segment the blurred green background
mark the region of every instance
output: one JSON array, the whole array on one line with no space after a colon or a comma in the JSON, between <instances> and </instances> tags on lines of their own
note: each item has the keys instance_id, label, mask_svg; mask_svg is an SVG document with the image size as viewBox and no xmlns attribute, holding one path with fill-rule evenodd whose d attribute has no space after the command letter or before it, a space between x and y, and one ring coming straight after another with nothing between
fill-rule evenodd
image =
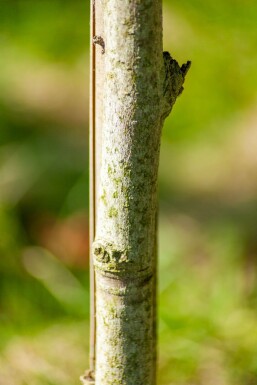
<instances>
[{"instance_id":1,"label":"blurred green background","mask_svg":"<svg viewBox=\"0 0 257 385\"><path fill-rule=\"evenodd\" d=\"M177 102L171 115L166 121L163 133L160 172L159 359L159 385L257 385L257 87L257 2L253 0L166 0L164 4L164 49L169 50L181 64L190 58L193 63L187 78L184 92ZM0 385L68 385L80 383L78 378L88 366L88 329L89 307L88 262L88 156L89 0L1 0L0 9Z\"/></svg>"}]
</instances>

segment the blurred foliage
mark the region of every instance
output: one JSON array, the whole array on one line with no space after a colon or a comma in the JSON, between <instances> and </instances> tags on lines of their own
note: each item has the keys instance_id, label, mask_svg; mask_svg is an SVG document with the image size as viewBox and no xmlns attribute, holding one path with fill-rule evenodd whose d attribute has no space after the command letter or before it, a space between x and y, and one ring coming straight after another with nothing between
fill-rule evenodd
<instances>
[{"instance_id":1,"label":"blurred foliage","mask_svg":"<svg viewBox=\"0 0 257 385\"><path fill-rule=\"evenodd\" d=\"M214 0L165 0L164 5L164 48L180 61L193 60L184 91L164 126L160 168L160 219L159 320L160 362L159 383L165 385L257 385L257 201L257 153L256 148L257 100L256 1ZM89 302L88 267L88 124L89 2L78 0L2 0L0 8L0 67L0 358L0 385L48 385L78 383L77 379L87 366Z\"/></svg>"}]
</instances>

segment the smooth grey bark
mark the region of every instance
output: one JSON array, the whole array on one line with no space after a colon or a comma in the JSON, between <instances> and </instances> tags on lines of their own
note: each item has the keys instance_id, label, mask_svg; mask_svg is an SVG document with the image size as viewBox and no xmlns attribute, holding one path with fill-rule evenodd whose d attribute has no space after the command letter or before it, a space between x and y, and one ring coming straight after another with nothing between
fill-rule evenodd
<instances>
[{"instance_id":1,"label":"smooth grey bark","mask_svg":"<svg viewBox=\"0 0 257 385\"><path fill-rule=\"evenodd\" d=\"M153 385L157 382L155 377L156 352L155 308L156 284L156 245L157 179L161 131L164 120L169 114L176 99L183 89L182 85L190 63L180 66L167 52L162 53L162 0L102 0L103 28L103 36L94 36L94 43L101 45L104 64L103 89L103 106L101 148L101 167L97 206L96 236L92 247L96 286L96 348L95 385Z\"/></svg>"}]
</instances>

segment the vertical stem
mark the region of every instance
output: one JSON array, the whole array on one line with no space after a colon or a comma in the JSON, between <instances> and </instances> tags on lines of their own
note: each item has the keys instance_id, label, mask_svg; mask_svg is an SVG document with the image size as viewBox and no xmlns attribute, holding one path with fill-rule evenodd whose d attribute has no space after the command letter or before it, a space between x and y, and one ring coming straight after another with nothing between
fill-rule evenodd
<instances>
[{"instance_id":1,"label":"vertical stem","mask_svg":"<svg viewBox=\"0 0 257 385\"><path fill-rule=\"evenodd\" d=\"M95 46L91 43L90 48L90 247L94 241L95 235L95 206L96 202L95 195L95 190L96 186L95 179ZM91 247L90 248L90 371L94 373L95 365L95 347L96 343L95 334L96 330L95 323L95 276L93 264L93 257ZM91 1L90 16L90 30L91 42L92 42L95 35L95 1Z\"/></svg>"},{"instance_id":2,"label":"vertical stem","mask_svg":"<svg viewBox=\"0 0 257 385\"><path fill-rule=\"evenodd\" d=\"M156 238L157 176L162 118L163 70L161 0L104 0L103 5L103 12L105 39L104 111L103 118L100 188L100 194L97 204L97 218L96 239L93 247L96 278L96 311L97 317L96 364L95 380L97 385L117 384L122 385L155 385L155 377L155 326L154 319L156 262L155 257Z\"/></svg>"}]
</instances>

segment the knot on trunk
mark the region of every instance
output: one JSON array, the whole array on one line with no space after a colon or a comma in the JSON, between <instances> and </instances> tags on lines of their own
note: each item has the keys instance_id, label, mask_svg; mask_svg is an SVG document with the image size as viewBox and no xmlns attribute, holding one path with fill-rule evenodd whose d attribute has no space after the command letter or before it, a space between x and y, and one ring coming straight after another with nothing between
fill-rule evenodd
<instances>
[{"instance_id":1,"label":"knot on trunk","mask_svg":"<svg viewBox=\"0 0 257 385\"><path fill-rule=\"evenodd\" d=\"M128 255L127 251L118 247L112 243L104 240L96 240L93 244L92 248L94 259L94 265L104 271L109 272L117 272L126 269L126 267L129 262Z\"/></svg>"},{"instance_id":2,"label":"knot on trunk","mask_svg":"<svg viewBox=\"0 0 257 385\"><path fill-rule=\"evenodd\" d=\"M152 277L152 266L143 266L141 262L136 262L125 248L119 247L113 243L102 239L98 239L93 242L92 249L94 267L99 270L105 275L110 275L119 276L125 278L133 277L134 280L139 279ZM139 261L144 258L138 258Z\"/></svg>"},{"instance_id":3,"label":"knot on trunk","mask_svg":"<svg viewBox=\"0 0 257 385\"><path fill-rule=\"evenodd\" d=\"M171 57L170 52L163 52L164 68L163 98L162 117L164 119L169 115L176 100L178 96L182 93L183 89L183 84L187 73L191 65L191 61L188 61L180 67L177 61Z\"/></svg>"}]
</instances>

